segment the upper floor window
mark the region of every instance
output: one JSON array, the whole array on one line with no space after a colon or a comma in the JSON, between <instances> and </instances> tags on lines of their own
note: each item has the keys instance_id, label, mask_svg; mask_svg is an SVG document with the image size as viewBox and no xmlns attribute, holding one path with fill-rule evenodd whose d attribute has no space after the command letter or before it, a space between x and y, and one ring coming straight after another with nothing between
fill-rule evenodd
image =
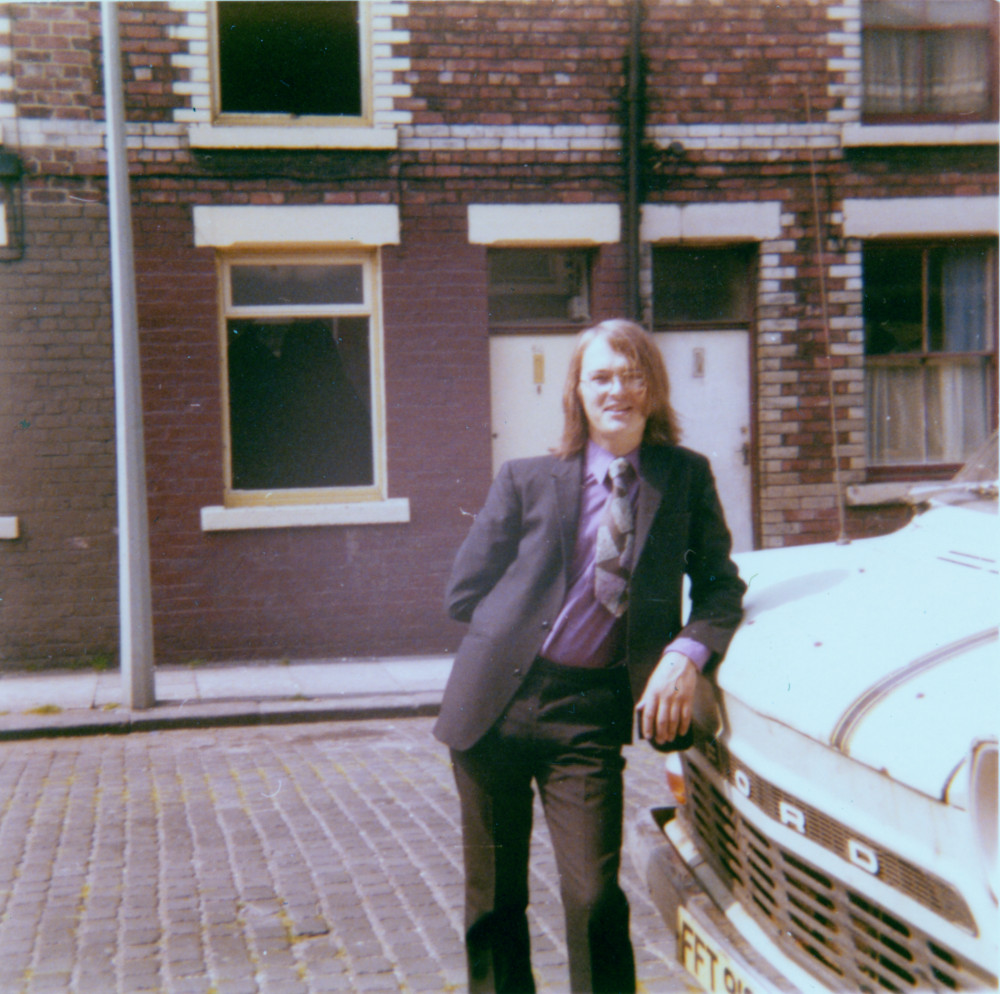
<instances>
[{"instance_id":1,"label":"upper floor window","mask_svg":"<svg viewBox=\"0 0 1000 994\"><path fill-rule=\"evenodd\" d=\"M329 0L305 2L224 0L214 5L217 37L216 84L217 112L223 117L276 119L332 118L362 119L366 116L364 54L363 5L355 0Z\"/></svg>"},{"instance_id":2,"label":"upper floor window","mask_svg":"<svg viewBox=\"0 0 1000 994\"><path fill-rule=\"evenodd\" d=\"M863 31L863 117L868 121L922 121L971 122L997 119L997 5L995 0L864 0L862 5Z\"/></svg>"},{"instance_id":3,"label":"upper floor window","mask_svg":"<svg viewBox=\"0 0 1000 994\"><path fill-rule=\"evenodd\" d=\"M732 246L658 246L653 248L653 303L654 325L660 327L744 326L751 322L756 289L753 269L757 246L750 243Z\"/></svg>"},{"instance_id":4,"label":"upper floor window","mask_svg":"<svg viewBox=\"0 0 1000 994\"><path fill-rule=\"evenodd\" d=\"M995 242L968 240L944 244L870 243L863 249L863 307L865 335L869 462L875 466L953 466L962 462L985 440L995 424L997 287Z\"/></svg>"},{"instance_id":5,"label":"upper floor window","mask_svg":"<svg viewBox=\"0 0 1000 994\"><path fill-rule=\"evenodd\" d=\"M582 249L490 249L488 256L489 285L488 292L489 318L491 327L504 326L532 327L560 325L579 325L590 320L590 252Z\"/></svg>"},{"instance_id":6,"label":"upper floor window","mask_svg":"<svg viewBox=\"0 0 1000 994\"><path fill-rule=\"evenodd\" d=\"M380 497L381 457L380 407L381 364L375 305L374 257L362 254L325 257L242 256L224 259L223 269L229 475L228 497L231 504L375 498Z\"/></svg>"}]
</instances>

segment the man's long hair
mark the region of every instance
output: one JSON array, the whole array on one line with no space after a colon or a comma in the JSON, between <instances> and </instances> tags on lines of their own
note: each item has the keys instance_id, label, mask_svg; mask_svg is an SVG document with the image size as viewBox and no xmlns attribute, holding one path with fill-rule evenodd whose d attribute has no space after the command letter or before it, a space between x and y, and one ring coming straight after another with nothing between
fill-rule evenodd
<instances>
[{"instance_id":1,"label":"man's long hair","mask_svg":"<svg viewBox=\"0 0 1000 994\"><path fill-rule=\"evenodd\" d=\"M646 387L643 413L647 419L643 439L646 444L675 445L681 440L677 416L670 403L669 379L661 353L649 334L637 323L623 319L609 319L581 332L571 358L563 393L564 426L561 441L552 452L563 458L570 458L585 450L589 437L587 420L578 392L583 355L587 347L597 338L603 338L613 351L627 358L636 370L642 373Z\"/></svg>"}]
</instances>

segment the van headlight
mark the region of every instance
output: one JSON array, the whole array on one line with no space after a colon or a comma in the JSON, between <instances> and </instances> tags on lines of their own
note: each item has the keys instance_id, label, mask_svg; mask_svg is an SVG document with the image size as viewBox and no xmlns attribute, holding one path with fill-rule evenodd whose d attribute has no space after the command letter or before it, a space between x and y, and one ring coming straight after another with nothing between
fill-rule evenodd
<instances>
[{"instance_id":1,"label":"van headlight","mask_svg":"<svg viewBox=\"0 0 1000 994\"><path fill-rule=\"evenodd\" d=\"M980 863L985 872L989 887L995 901L1000 897L997 874L998 808L998 742L994 739L978 742L973 746L970 765L969 796L969 808L973 821L973 827Z\"/></svg>"}]
</instances>

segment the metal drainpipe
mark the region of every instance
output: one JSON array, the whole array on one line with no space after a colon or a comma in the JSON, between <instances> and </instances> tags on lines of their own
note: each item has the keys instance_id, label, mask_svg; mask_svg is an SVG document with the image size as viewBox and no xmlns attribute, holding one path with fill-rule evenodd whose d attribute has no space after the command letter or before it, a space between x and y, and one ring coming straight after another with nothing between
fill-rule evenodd
<instances>
[{"instance_id":1,"label":"metal drainpipe","mask_svg":"<svg viewBox=\"0 0 1000 994\"><path fill-rule=\"evenodd\" d=\"M626 308L628 317L637 321L641 319L640 274L640 202L641 168L640 156L643 134L641 29L643 17L642 0L633 0L630 6L630 33L627 60L623 146L625 161L625 211L624 226L626 246Z\"/></svg>"}]
</instances>

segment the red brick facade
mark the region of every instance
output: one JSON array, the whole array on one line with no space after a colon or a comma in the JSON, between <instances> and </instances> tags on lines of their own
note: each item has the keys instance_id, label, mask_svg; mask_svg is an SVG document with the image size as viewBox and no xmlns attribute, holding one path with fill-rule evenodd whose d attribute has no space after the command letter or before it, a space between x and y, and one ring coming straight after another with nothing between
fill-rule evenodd
<instances>
[{"instance_id":1,"label":"red brick facade","mask_svg":"<svg viewBox=\"0 0 1000 994\"><path fill-rule=\"evenodd\" d=\"M141 343L157 661L400 655L450 651L461 633L441 616L441 590L467 522L482 501L492 471L486 245L469 243L470 204L618 205L625 211L622 123L633 4L625 0L373 2L368 3L372 141L290 138L273 145L259 135L233 143L211 111L211 5L197 2L127 3L121 10ZM773 205L776 229L752 238L759 246L752 342L754 529L758 547L829 540L839 529L828 377L833 376L843 486L867 483L860 238L844 229L846 202L921 198L987 205L979 235L996 233L997 151L995 124L938 138L860 139L860 0L784 3L645 0L641 33L644 103L642 206L649 208ZM25 243L21 257L0 262L0 400L6 443L0 447L0 516L17 517L19 537L0 540L0 667L59 665L117 657L117 621L113 401L99 9L97 4L0 4L0 45L10 48L9 89L0 89L3 146L24 164ZM378 247L387 497L409 500L409 521L213 531L203 528L201 509L225 504L224 388L216 246L196 243L195 216L200 207L388 207L398 211L399 238ZM590 296L594 320L627 311L625 241L597 248ZM851 535L870 534L899 524L902 509L851 507L846 514ZM649 242L642 242L643 307L649 309ZM724 222L709 241L730 241ZM823 244L817 253L816 201Z\"/></svg>"}]
</instances>

